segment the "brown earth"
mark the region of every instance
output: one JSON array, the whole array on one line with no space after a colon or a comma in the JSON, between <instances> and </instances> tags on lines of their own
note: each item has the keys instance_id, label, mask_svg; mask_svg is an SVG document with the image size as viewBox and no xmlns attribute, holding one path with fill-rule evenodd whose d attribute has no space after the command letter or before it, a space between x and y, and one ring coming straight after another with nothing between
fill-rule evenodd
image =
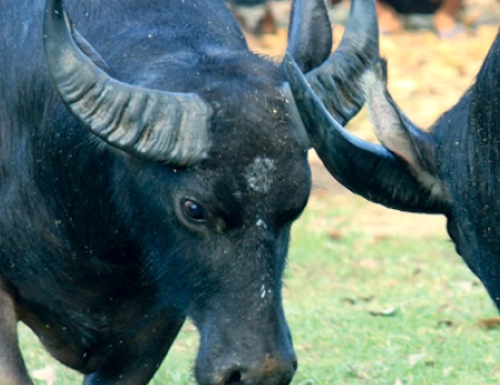
<instances>
[{"instance_id":1,"label":"brown earth","mask_svg":"<svg viewBox=\"0 0 500 385\"><path fill-rule=\"evenodd\" d=\"M412 120L423 128L428 128L444 112L456 103L462 94L472 83L488 50L496 35L500 24L500 3L496 0L467 0L462 20L468 32L448 40L440 40L431 29L432 19L428 16L413 16L404 20L412 30L381 37L380 43L382 55L389 61L389 88L394 99ZM354 216L352 227L377 237L392 236L421 237L431 235L446 236L444 217L403 213L367 202L346 190L333 179L324 168L314 152L310 152L310 159L313 171L313 181L314 187L310 204L329 204L350 208ZM271 3L279 27L277 33L264 35L259 38L248 36L249 45L255 51L275 58L279 61L286 48L286 29L289 11L289 3L284 1ZM366 111L362 110L358 116L346 127L360 137L367 140L375 141ZM331 8L331 16L334 22L334 38L338 42L343 31L343 23L347 18L349 7L348 1Z\"/></svg>"}]
</instances>

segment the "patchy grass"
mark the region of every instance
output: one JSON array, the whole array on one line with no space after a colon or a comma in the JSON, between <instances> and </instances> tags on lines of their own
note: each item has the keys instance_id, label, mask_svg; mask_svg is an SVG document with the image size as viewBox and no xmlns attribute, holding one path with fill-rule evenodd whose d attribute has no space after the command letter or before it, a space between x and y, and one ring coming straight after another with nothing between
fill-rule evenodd
<instances>
[{"instance_id":1,"label":"patchy grass","mask_svg":"<svg viewBox=\"0 0 500 385\"><path fill-rule=\"evenodd\" d=\"M496 312L483 288L455 253L452 244L443 236L413 236L403 238L377 234L355 225L354 206L346 205L340 208L327 200L313 201L304 215L295 225L284 289L285 307L299 360L299 370L294 380L293 385L368 384L409 385L416 384L480 385L500 382L500 362L499 331L480 329L477 320L497 316ZM166 361L153 381L153 385L168 384L193 384L192 368L197 348L197 333L191 325L186 325ZM23 350L29 367L39 385L69 385L81 383L81 376L60 366L46 354L29 330L21 326L20 331Z\"/></svg>"},{"instance_id":2,"label":"patchy grass","mask_svg":"<svg viewBox=\"0 0 500 385\"><path fill-rule=\"evenodd\" d=\"M483 318L495 317L497 313L483 288L455 253L453 246L445 237L414 237L401 239L389 236L374 236L352 225L351 207L330 210L323 204L312 204L296 227L287 279L286 308L300 363L300 369L294 381L296 385L331 384L450 384L478 384L497 383L500 379L499 349L496 341L500 336L496 330L486 331L478 326L477 321ZM318 217L324 223L337 223L337 226L317 228Z\"/></svg>"}]
</instances>

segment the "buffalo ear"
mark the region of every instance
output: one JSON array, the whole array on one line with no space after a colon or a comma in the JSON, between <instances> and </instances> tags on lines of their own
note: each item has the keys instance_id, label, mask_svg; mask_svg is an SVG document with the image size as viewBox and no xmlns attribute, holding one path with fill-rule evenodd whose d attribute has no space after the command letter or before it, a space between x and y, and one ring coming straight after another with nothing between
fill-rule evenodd
<instances>
[{"instance_id":1,"label":"buffalo ear","mask_svg":"<svg viewBox=\"0 0 500 385\"><path fill-rule=\"evenodd\" d=\"M299 67L302 72L306 73L322 64L330 55L332 47L332 29L324 0L294 0L292 5L288 35L288 45L287 50Z\"/></svg>"},{"instance_id":2,"label":"buffalo ear","mask_svg":"<svg viewBox=\"0 0 500 385\"><path fill-rule=\"evenodd\" d=\"M436 155L436 145L434 137L430 134L422 130L409 120L398 107L387 90L387 64L385 60L379 58L370 69L364 73L361 82L367 105L376 136L382 145L406 163L411 171L422 184L433 195L443 195L441 183L437 176Z\"/></svg>"}]
</instances>

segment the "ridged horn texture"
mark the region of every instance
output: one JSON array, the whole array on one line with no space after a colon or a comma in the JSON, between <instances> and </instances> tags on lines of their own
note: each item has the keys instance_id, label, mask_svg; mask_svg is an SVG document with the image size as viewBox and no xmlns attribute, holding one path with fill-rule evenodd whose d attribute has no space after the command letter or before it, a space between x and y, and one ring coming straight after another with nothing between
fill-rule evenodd
<instances>
[{"instance_id":1,"label":"ridged horn texture","mask_svg":"<svg viewBox=\"0 0 500 385\"><path fill-rule=\"evenodd\" d=\"M91 61L78 47L72 38L63 9L62 0L47 0L43 26L45 55L52 81L64 102L75 117L93 133L111 145L133 155L178 166L189 166L201 160L206 156L209 147L208 132L208 123L212 113L210 106L199 96L193 93L177 93L146 89L124 83L109 76Z\"/></svg>"},{"instance_id":2,"label":"ridged horn texture","mask_svg":"<svg viewBox=\"0 0 500 385\"><path fill-rule=\"evenodd\" d=\"M373 61L379 57L379 34L375 4L375 0L352 0L350 14L342 40L336 51L319 67L306 74L307 81L336 121L343 125L350 121L359 111L363 107L364 97L359 85L362 74L372 65Z\"/></svg>"},{"instance_id":3,"label":"ridged horn texture","mask_svg":"<svg viewBox=\"0 0 500 385\"><path fill-rule=\"evenodd\" d=\"M410 171L408 164L381 145L366 142L356 137L343 128L329 113L322 102L309 86L306 79L290 55L286 55L284 63L286 72L296 105L316 151L330 173L342 184L347 188L371 201L393 208L406 211L432 213L445 213L448 209L446 203L432 195L424 185Z\"/></svg>"}]
</instances>

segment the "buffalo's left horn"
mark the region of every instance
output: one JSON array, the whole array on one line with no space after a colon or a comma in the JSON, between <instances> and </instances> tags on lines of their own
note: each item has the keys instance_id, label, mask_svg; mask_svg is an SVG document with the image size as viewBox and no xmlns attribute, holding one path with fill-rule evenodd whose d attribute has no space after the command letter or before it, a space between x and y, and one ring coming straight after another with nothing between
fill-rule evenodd
<instances>
[{"instance_id":1,"label":"buffalo's left horn","mask_svg":"<svg viewBox=\"0 0 500 385\"><path fill-rule=\"evenodd\" d=\"M173 93L141 88L121 82L109 76L91 61L77 46L72 38L64 12L61 0L47 0L43 28L45 53L51 78L62 99L76 118L92 132L114 147L142 157L180 166L191 165L205 158L208 148L208 122L212 113L210 106L199 96L193 93Z\"/></svg>"}]
</instances>

